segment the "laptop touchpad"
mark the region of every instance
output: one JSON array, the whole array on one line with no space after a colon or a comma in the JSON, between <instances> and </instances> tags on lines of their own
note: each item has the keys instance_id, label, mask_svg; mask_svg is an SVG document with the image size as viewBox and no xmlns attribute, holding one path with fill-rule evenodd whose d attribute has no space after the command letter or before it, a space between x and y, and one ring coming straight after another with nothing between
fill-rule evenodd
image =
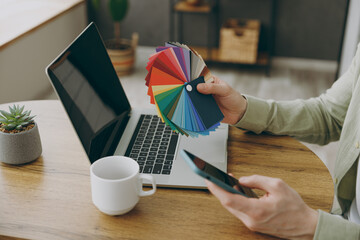
<instances>
[{"instance_id":1,"label":"laptop touchpad","mask_svg":"<svg viewBox=\"0 0 360 240\"><path fill-rule=\"evenodd\" d=\"M210 163L222 163L226 162L227 158L227 146L226 137L220 136L214 136L217 135L224 134L225 130L224 132L219 129L215 132L213 132L209 135L215 135L210 137L208 136L200 136L196 138L187 137L185 136L181 136L181 143L178 149L184 149L200 157L204 160Z\"/></svg>"}]
</instances>

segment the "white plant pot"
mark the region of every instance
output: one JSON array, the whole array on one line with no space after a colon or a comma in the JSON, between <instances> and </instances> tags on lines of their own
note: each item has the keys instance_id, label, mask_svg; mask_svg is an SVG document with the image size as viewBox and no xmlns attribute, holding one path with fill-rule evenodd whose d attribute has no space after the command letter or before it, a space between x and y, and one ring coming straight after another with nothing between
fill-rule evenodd
<instances>
[{"instance_id":1,"label":"white plant pot","mask_svg":"<svg viewBox=\"0 0 360 240\"><path fill-rule=\"evenodd\" d=\"M6 133L0 131L0 161L8 164L12 164L16 165L23 164L34 161L41 155L42 151L41 141L37 124L35 122L35 126L31 129L27 131L14 134Z\"/></svg>"}]
</instances>

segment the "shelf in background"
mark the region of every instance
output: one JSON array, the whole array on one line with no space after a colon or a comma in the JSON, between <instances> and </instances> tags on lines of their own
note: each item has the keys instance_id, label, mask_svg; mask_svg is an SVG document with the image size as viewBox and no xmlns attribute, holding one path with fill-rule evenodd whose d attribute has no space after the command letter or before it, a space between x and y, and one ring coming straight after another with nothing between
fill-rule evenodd
<instances>
[{"instance_id":1,"label":"shelf in background","mask_svg":"<svg viewBox=\"0 0 360 240\"><path fill-rule=\"evenodd\" d=\"M215 48L207 49L209 48L204 47L190 46L199 53L205 61L218 62L225 63L242 64L251 65L264 66L264 67L269 65L269 54L266 52L259 52L258 55L257 62L253 64L244 62L232 61L224 61L219 58L219 49Z\"/></svg>"},{"instance_id":2,"label":"shelf in background","mask_svg":"<svg viewBox=\"0 0 360 240\"><path fill-rule=\"evenodd\" d=\"M270 0L269 15L269 20L266 32L267 39L262 41L261 47L266 50L258 52L257 60L255 58L255 51L251 56L246 54L245 51L238 60L238 56L231 56L223 51L223 58L220 57L220 46L216 47L211 47L215 45L210 40L217 39L220 43L219 34L217 31L221 29L222 23L219 21L224 18L221 14L222 11L221 6L227 3L223 3L219 0L207 0L203 5L197 6L193 6L187 3L183 0L171 0L170 11L171 14L170 19L170 41L176 41L184 43L183 30L184 24L183 15L188 14L197 14L206 16L208 18L207 27L207 34L203 36L207 39L205 47L194 47L207 62L212 63L241 65L244 67L264 68L267 76L270 76L271 61L274 45L275 20L277 4L277 0ZM255 19L257 17L251 17ZM214 26L214 21L216 22Z\"/></svg>"},{"instance_id":3,"label":"shelf in background","mask_svg":"<svg viewBox=\"0 0 360 240\"><path fill-rule=\"evenodd\" d=\"M210 13L212 9L212 7L211 5L207 3L202 3L204 4L197 6L195 5L191 5L183 1L179 1L181 2L176 3L174 7L174 10L177 12L197 13Z\"/></svg>"}]
</instances>

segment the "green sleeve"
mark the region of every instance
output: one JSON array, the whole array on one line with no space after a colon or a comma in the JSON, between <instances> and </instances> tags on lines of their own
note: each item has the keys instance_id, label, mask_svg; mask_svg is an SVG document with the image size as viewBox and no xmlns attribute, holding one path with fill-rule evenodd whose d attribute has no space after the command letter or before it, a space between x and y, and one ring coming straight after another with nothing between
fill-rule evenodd
<instances>
[{"instance_id":1,"label":"green sleeve","mask_svg":"<svg viewBox=\"0 0 360 240\"><path fill-rule=\"evenodd\" d=\"M360 51L358 50L350 68L345 74L334 83L332 87L323 94L318 97L305 100L301 99L286 101L281 101L267 100L245 95L248 105L245 113L241 120L234 126L252 131L256 133L266 132L277 135L290 135L300 140L320 144L325 144L339 139L343 124L352 95L352 91L359 74L360 64Z\"/></svg>"},{"instance_id":2,"label":"green sleeve","mask_svg":"<svg viewBox=\"0 0 360 240\"><path fill-rule=\"evenodd\" d=\"M318 210L319 216L317 225L314 237L314 240L324 240L347 239L360 239L360 225L354 223L344 219L335 215L330 214L320 210Z\"/></svg>"}]
</instances>

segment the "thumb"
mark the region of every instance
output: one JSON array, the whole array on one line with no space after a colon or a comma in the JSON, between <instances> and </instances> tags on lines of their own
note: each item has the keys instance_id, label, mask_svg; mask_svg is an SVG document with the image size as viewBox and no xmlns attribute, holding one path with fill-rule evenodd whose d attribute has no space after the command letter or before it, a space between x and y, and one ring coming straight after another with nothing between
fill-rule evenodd
<instances>
[{"instance_id":1,"label":"thumb","mask_svg":"<svg viewBox=\"0 0 360 240\"><path fill-rule=\"evenodd\" d=\"M217 83L211 82L213 83L201 83L197 85L197 89L200 93L205 94L216 94L214 95L224 96L229 92L230 88L228 85Z\"/></svg>"},{"instance_id":2,"label":"thumb","mask_svg":"<svg viewBox=\"0 0 360 240\"><path fill-rule=\"evenodd\" d=\"M241 177L239 180L240 184L252 188L260 189L265 191L267 192L271 192L278 191L285 183L280 179L263 176L257 175L251 175L253 176Z\"/></svg>"}]
</instances>

